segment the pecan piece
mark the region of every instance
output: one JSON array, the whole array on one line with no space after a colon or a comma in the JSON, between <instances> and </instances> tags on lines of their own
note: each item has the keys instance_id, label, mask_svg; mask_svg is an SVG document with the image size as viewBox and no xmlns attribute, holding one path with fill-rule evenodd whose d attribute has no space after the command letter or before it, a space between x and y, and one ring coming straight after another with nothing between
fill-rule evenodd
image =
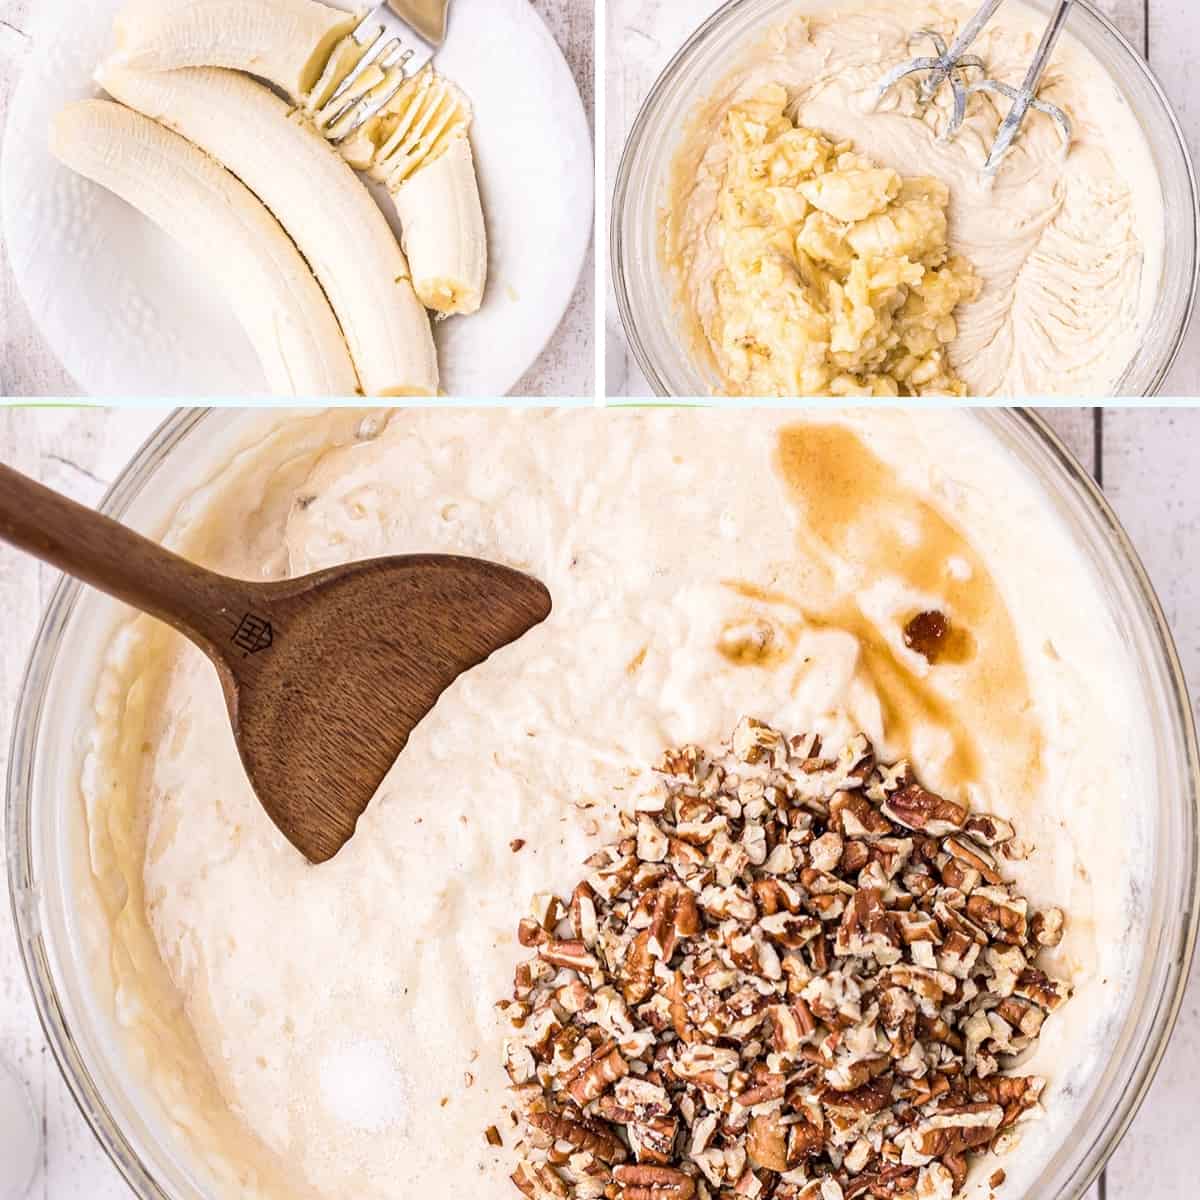
<instances>
[{"instance_id":1,"label":"pecan piece","mask_svg":"<svg viewBox=\"0 0 1200 1200\"><path fill-rule=\"evenodd\" d=\"M732 744L733 754L744 763L752 764L768 758L779 766L788 759L788 745L780 733L764 723L752 717L743 717L734 730Z\"/></svg>"},{"instance_id":2,"label":"pecan piece","mask_svg":"<svg viewBox=\"0 0 1200 1200\"><path fill-rule=\"evenodd\" d=\"M922 831L936 837L952 833L962 828L969 812L965 806L955 801L949 800L914 783L892 793L882 805L882 812L891 820L909 829Z\"/></svg>"},{"instance_id":3,"label":"pecan piece","mask_svg":"<svg viewBox=\"0 0 1200 1200\"><path fill-rule=\"evenodd\" d=\"M1010 945L1020 945L1025 942L1027 933L1026 905L1024 900L1015 901L1001 889L995 888L978 889L967 899L966 910L968 917L978 925L992 938Z\"/></svg>"},{"instance_id":4,"label":"pecan piece","mask_svg":"<svg viewBox=\"0 0 1200 1200\"><path fill-rule=\"evenodd\" d=\"M1009 822L993 815L973 815L966 822L964 831L989 848L993 848L1011 841L1015 836L1015 830Z\"/></svg>"},{"instance_id":5,"label":"pecan piece","mask_svg":"<svg viewBox=\"0 0 1200 1200\"><path fill-rule=\"evenodd\" d=\"M643 1164L668 1165L671 1161L678 1130L678 1121L675 1117L660 1116L628 1122L627 1132L636 1161Z\"/></svg>"},{"instance_id":6,"label":"pecan piece","mask_svg":"<svg viewBox=\"0 0 1200 1200\"><path fill-rule=\"evenodd\" d=\"M999 885L1002 881L995 868L995 860L972 839L964 836L953 836L946 839L944 846L945 850L978 872L989 885Z\"/></svg>"},{"instance_id":7,"label":"pecan piece","mask_svg":"<svg viewBox=\"0 0 1200 1200\"><path fill-rule=\"evenodd\" d=\"M681 972L676 970L669 994L670 1010L673 1027L678 1037L685 1043L692 1043L700 1040L700 1032L691 1020L687 1004L685 981Z\"/></svg>"},{"instance_id":8,"label":"pecan piece","mask_svg":"<svg viewBox=\"0 0 1200 1200\"><path fill-rule=\"evenodd\" d=\"M1018 977L1014 995L1036 1003L1047 1012L1054 1012L1070 995L1070 986L1051 979L1044 972L1028 966Z\"/></svg>"},{"instance_id":9,"label":"pecan piece","mask_svg":"<svg viewBox=\"0 0 1200 1200\"><path fill-rule=\"evenodd\" d=\"M582 941L552 940L539 947L539 956L550 965L577 971L583 974L591 974L599 970L599 963Z\"/></svg>"},{"instance_id":10,"label":"pecan piece","mask_svg":"<svg viewBox=\"0 0 1200 1200\"><path fill-rule=\"evenodd\" d=\"M595 944L598 934L598 923L595 902L595 894L586 881L582 881L576 888L572 896L569 908L570 923L576 939L582 941L589 950Z\"/></svg>"},{"instance_id":11,"label":"pecan piece","mask_svg":"<svg viewBox=\"0 0 1200 1200\"><path fill-rule=\"evenodd\" d=\"M800 997L796 997L790 1005L774 1005L770 1010L772 1025L772 1044L779 1053L791 1053L797 1050L817 1028L817 1024L807 1003Z\"/></svg>"},{"instance_id":12,"label":"pecan piece","mask_svg":"<svg viewBox=\"0 0 1200 1200\"><path fill-rule=\"evenodd\" d=\"M844 838L873 840L890 835L893 831L891 823L886 817L873 807L863 795L847 791L840 791L830 799L830 813Z\"/></svg>"},{"instance_id":13,"label":"pecan piece","mask_svg":"<svg viewBox=\"0 0 1200 1200\"><path fill-rule=\"evenodd\" d=\"M614 1172L614 1179L621 1189L621 1200L692 1200L696 1191L695 1179L681 1171L666 1167L647 1165L621 1165Z\"/></svg>"},{"instance_id":14,"label":"pecan piece","mask_svg":"<svg viewBox=\"0 0 1200 1200\"><path fill-rule=\"evenodd\" d=\"M738 1104L746 1109L784 1097L787 1076L779 1073L765 1073L754 1081L753 1085L746 1088L736 1096Z\"/></svg>"},{"instance_id":15,"label":"pecan piece","mask_svg":"<svg viewBox=\"0 0 1200 1200\"><path fill-rule=\"evenodd\" d=\"M597 1099L615 1083L629 1073L628 1064L613 1041L608 1041L575 1065L560 1078L560 1083L579 1107L583 1107Z\"/></svg>"},{"instance_id":16,"label":"pecan piece","mask_svg":"<svg viewBox=\"0 0 1200 1200\"><path fill-rule=\"evenodd\" d=\"M881 1112L891 1105L893 1096L893 1079L891 1075L884 1074L848 1092L828 1091L822 1099L828 1107L858 1114L873 1114Z\"/></svg>"},{"instance_id":17,"label":"pecan piece","mask_svg":"<svg viewBox=\"0 0 1200 1200\"><path fill-rule=\"evenodd\" d=\"M637 1005L645 1001L653 991L654 975L654 961L651 950L652 930L648 927L635 938L618 970L617 977L626 1004Z\"/></svg>"},{"instance_id":18,"label":"pecan piece","mask_svg":"<svg viewBox=\"0 0 1200 1200\"><path fill-rule=\"evenodd\" d=\"M518 943L525 948L531 948L543 945L549 940L549 935L539 922L530 917L521 918L518 928Z\"/></svg>"},{"instance_id":19,"label":"pecan piece","mask_svg":"<svg viewBox=\"0 0 1200 1200\"><path fill-rule=\"evenodd\" d=\"M521 1192L532 1200L569 1200L571 1193L566 1183L551 1166L543 1164L534 1164L524 1160L510 1177L512 1181Z\"/></svg>"},{"instance_id":20,"label":"pecan piece","mask_svg":"<svg viewBox=\"0 0 1200 1200\"><path fill-rule=\"evenodd\" d=\"M788 1141L787 1158L789 1169L799 1165L803 1159L818 1156L825 1149L826 1135L814 1124L805 1119L788 1126Z\"/></svg>"},{"instance_id":21,"label":"pecan piece","mask_svg":"<svg viewBox=\"0 0 1200 1200\"><path fill-rule=\"evenodd\" d=\"M773 942L789 950L798 950L822 932L821 922L815 918L799 915L794 916L785 911L763 919L759 924L761 931Z\"/></svg>"},{"instance_id":22,"label":"pecan piece","mask_svg":"<svg viewBox=\"0 0 1200 1200\"><path fill-rule=\"evenodd\" d=\"M782 1125L779 1112L773 1112L765 1115L753 1116L750 1121L746 1141L746 1153L751 1163L758 1168L782 1173L789 1170L787 1129Z\"/></svg>"},{"instance_id":23,"label":"pecan piece","mask_svg":"<svg viewBox=\"0 0 1200 1200\"><path fill-rule=\"evenodd\" d=\"M1052 908L1035 913L1030 923L1029 931L1031 939L1038 947L1055 948L1061 943L1065 928L1065 918L1061 909Z\"/></svg>"},{"instance_id":24,"label":"pecan piece","mask_svg":"<svg viewBox=\"0 0 1200 1200\"><path fill-rule=\"evenodd\" d=\"M623 1162L627 1156L624 1146L612 1132L600 1124L545 1112L529 1114L525 1119L530 1126L548 1135L558 1141L566 1142L578 1150L589 1152L604 1163L611 1164Z\"/></svg>"}]
</instances>

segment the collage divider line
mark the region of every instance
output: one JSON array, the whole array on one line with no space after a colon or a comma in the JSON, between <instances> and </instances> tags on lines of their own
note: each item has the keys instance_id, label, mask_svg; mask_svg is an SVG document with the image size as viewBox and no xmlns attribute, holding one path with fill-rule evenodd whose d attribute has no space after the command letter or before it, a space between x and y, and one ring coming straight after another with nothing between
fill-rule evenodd
<instances>
[{"instance_id":1,"label":"collage divider line","mask_svg":"<svg viewBox=\"0 0 1200 1200\"><path fill-rule=\"evenodd\" d=\"M594 362L593 401L595 406L604 407L607 399L607 281L608 277L606 156L607 138L607 0L594 0L594 84L594 173L595 193L594 216L594 253L595 271L594 304Z\"/></svg>"}]
</instances>

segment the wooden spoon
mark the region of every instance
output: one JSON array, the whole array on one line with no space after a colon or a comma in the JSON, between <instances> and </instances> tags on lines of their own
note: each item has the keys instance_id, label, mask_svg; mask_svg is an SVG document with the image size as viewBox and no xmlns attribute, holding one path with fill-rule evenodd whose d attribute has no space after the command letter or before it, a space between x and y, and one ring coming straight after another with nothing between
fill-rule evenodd
<instances>
[{"instance_id":1,"label":"wooden spoon","mask_svg":"<svg viewBox=\"0 0 1200 1200\"><path fill-rule=\"evenodd\" d=\"M0 465L0 537L71 575L163 621L191 639L213 661L220 677L241 758L261 804L288 840L313 864L330 860L355 833L356 824L416 726L458 676L546 619L552 606L544 585L514 570L481 560L441 555L417 555L368 560L285 581L266 583L230 579L188 562L125 527Z\"/></svg>"}]
</instances>

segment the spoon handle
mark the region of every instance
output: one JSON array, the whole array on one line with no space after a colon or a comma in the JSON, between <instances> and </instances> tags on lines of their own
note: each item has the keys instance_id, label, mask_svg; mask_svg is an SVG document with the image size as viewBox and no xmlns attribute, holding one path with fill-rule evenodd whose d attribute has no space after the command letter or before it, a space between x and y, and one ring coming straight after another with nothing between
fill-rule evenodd
<instances>
[{"instance_id":1,"label":"spoon handle","mask_svg":"<svg viewBox=\"0 0 1200 1200\"><path fill-rule=\"evenodd\" d=\"M0 463L0 538L111 596L161 620L189 637L211 656L224 661L229 655L229 646L246 614L262 607L261 593L251 584L229 579L185 560L122 525L47 488Z\"/></svg>"}]
</instances>

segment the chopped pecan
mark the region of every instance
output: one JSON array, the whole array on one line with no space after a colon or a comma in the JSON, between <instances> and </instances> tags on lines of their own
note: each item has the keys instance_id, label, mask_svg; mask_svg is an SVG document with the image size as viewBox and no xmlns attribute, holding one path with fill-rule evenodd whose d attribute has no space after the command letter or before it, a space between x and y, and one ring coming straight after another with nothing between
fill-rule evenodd
<instances>
[{"instance_id":1,"label":"chopped pecan","mask_svg":"<svg viewBox=\"0 0 1200 1200\"><path fill-rule=\"evenodd\" d=\"M532 1200L568 1200L571 1194L565 1181L549 1166L527 1162L522 1162L511 1177L512 1181L521 1192Z\"/></svg>"},{"instance_id":2,"label":"chopped pecan","mask_svg":"<svg viewBox=\"0 0 1200 1200\"><path fill-rule=\"evenodd\" d=\"M623 1200L692 1200L696 1191L695 1179L677 1169L647 1165L622 1165L614 1170L614 1179L621 1189L620 1195Z\"/></svg>"},{"instance_id":3,"label":"chopped pecan","mask_svg":"<svg viewBox=\"0 0 1200 1200\"><path fill-rule=\"evenodd\" d=\"M733 754L744 763L751 764L759 762L766 758L780 765L787 760L788 752L787 743L781 734L764 723L751 717L743 717L734 730L732 742Z\"/></svg>"},{"instance_id":4,"label":"chopped pecan","mask_svg":"<svg viewBox=\"0 0 1200 1200\"><path fill-rule=\"evenodd\" d=\"M967 915L993 938L1011 945L1022 945L1026 939L1027 929L1027 909L1025 900L1014 900L1001 889L995 888L978 889L967 900L966 909Z\"/></svg>"},{"instance_id":5,"label":"chopped pecan","mask_svg":"<svg viewBox=\"0 0 1200 1200\"><path fill-rule=\"evenodd\" d=\"M973 815L965 822L964 831L990 849L1011 841L1015 836L1015 830L1011 824L993 815Z\"/></svg>"},{"instance_id":6,"label":"chopped pecan","mask_svg":"<svg viewBox=\"0 0 1200 1200\"><path fill-rule=\"evenodd\" d=\"M831 1091L825 1094L825 1102L830 1107L860 1114L872 1114L881 1112L893 1103L893 1079L890 1075L884 1074L848 1092Z\"/></svg>"},{"instance_id":7,"label":"chopped pecan","mask_svg":"<svg viewBox=\"0 0 1200 1200\"><path fill-rule=\"evenodd\" d=\"M1032 939L1039 947L1054 948L1060 944L1064 935L1065 919L1062 910L1057 908L1052 908L1035 913L1030 923L1029 932Z\"/></svg>"},{"instance_id":8,"label":"chopped pecan","mask_svg":"<svg viewBox=\"0 0 1200 1200\"><path fill-rule=\"evenodd\" d=\"M789 1170L787 1129L783 1126L778 1111L752 1117L749 1123L746 1145L747 1156L754 1167L782 1173Z\"/></svg>"},{"instance_id":9,"label":"chopped pecan","mask_svg":"<svg viewBox=\"0 0 1200 1200\"><path fill-rule=\"evenodd\" d=\"M782 1098L785 1092L786 1075L768 1072L756 1079L751 1086L747 1087L736 1096L737 1102L744 1108L749 1108Z\"/></svg>"},{"instance_id":10,"label":"chopped pecan","mask_svg":"<svg viewBox=\"0 0 1200 1200\"><path fill-rule=\"evenodd\" d=\"M870 840L886 836L893 832L892 825L885 815L876 810L863 795L849 791L840 791L831 798L829 806L831 817L836 819L839 831L846 838L863 838Z\"/></svg>"},{"instance_id":11,"label":"chopped pecan","mask_svg":"<svg viewBox=\"0 0 1200 1200\"><path fill-rule=\"evenodd\" d=\"M525 1119L530 1126L541 1131L556 1140L565 1142L579 1150L593 1153L600 1161L610 1164L623 1162L628 1157L625 1148L618 1138L602 1125L582 1118L573 1119L566 1116L546 1112L529 1114Z\"/></svg>"},{"instance_id":12,"label":"chopped pecan","mask_svg":"<svg viewBox=\"0 0 1200 1200\"><path fill-rule=\"evenodd\" d=\"M978 872L988 884L997 885L1001 883L1001 879L996 870L994 859L973 840L964 836L951 836L944 842L945 850Z\"/></svg>"},{"instance_id":13,"label":"chopped pecan","mask_svg":"<svg viewBox=\"0 0 1200 1200\"><path fill-rule=\"evenodd\" d=\"M1054 1012L1069 996L1070 990L1067 985L1051 979L1039 969L1028 967L1019 975L1014 992L1015 996L1032 1001L1048 1012Z\"/></svg>"},{"instance_id":14,"label":"chopped pecan","mask_svg":"<svg viewBox=\"0 0 1200 1200\"><path fill-rule=\"evenodd\" d=\"M805 1159L813 1157L823 1152L826 1144L826 1134L814 1124L806 1120L802 1119L788 1126L788 1140L787 1159L789 1168L796 1166Z\"/></svg>"},{"instance_id":15,"label":"chopped pecan","mask_svg":"<svg viewBox=\"0 0 1200 1200\"><path fill-rule=\"evenodd\" d=\"M852 841L845 844L840 863L840 868L843 873L848 876L857 874L871 859L871 851L866 843L859 841Z\"/></svg>"},{"instance_id":16,"label":"chopped pecan","mask_svg":"<svg viewBox=\"0 0 1200 1200\"><path fill-rule=\"evenodd\" d=\"M657 1116L627 1123L627 1133L637 1162L659 1165L667 1165L671 1162L679 1125L675 1117Z\"/></svg>"},{"instance_id":17,"label":"chopped pecan","mask_svg":"<svg viewBox=\"0 0 1200 1200\"><path fill-rule=\"evenodd\" d=\"M629 1072L628 1064L613 1041L605 1043L573 1067L561 1077L560 1082L577 1105L583 1107L595 1100Z\"/></svg>"},{"instance_id":18,"label":"chopped pecan","mask_svg":"<svg viewBox=\"0 0 1200 1200\"><path fill-rule=\"evenodd\" d=\"M543 945L549 940L549 935L541 924L532 918L528 917L521 919L518 928L518 942L522 947L531 948Z\"/></svg>"},{"instance_id":19,"label":"chopped pecan","mask_svg":"<svg viewBox=\"0 0 1200 1200\"><path fill-rule=\"evenodd\" d=\"M653 990L654 974L654 959L650 947L652 932L648 927L635 938L617 972L617 978L625 1001L631 1005L643 1003Z\"/></svg>"},{"instance_id":20,"label":"chopped pecan","mask_svg":"<svg viewBox=\"0 0 1200 1200\"><path fill-rule=\"evenodd\" d=\"M790 950L797 950L822 933L821 922L815 918L783 912L763 919L758 927L770 940Z\"/></svg>"},{"instance_id":21,"label":"chopped pecan","mask_svg":"<svg viewBox=\"0 0 1200 1200\"><path fill-rule=\"evenodd\" d=\"M598 924L595 903L595 894L586 881L581 881L574 891L569 908L570 923L576 938L581 941L589 949L594 946L598 935Z\"/></svg>"},{"instance_id":22,"label":"chopped pecan","mask_svg":"<svg viewBox=\"0 0 1200 1200\"><path fill-rule=\"evenodd\" d=\"M670 992L670 1011L673 1028L682 1042L689 1043L698 1041L700 1037L699 1030L691 1021L686 998L686 986L681 972L676 970Z\"/></svg>"},{"instance_id":23,"label":"chopped pecan","mask_svg":"<svg viewBox=\"0 0 1200 1200\"><path fill-rule=\"evenodd\" d=\"M802 911L801 897L793 890L774 877L754 880L751 887L761 917L773 916L781 912L787 912L795 916Z\"/></svg>"},{"instance_id":24,"label":"chopped pecan","mask_svg":"<svg viewBox=\"0 0 1200 1200\"><path fill-rule=\"evenodd\" d=\"M1011 1128L1037 1108L1042 1081L1002 1074L1001 1061L1035 1043L1047 1016L1070 992L1038 968L1038 954L1063 936L1060 909L1031 913L1025 900L999 879L995 847L1007 861L1017 843L1010 825L924 790L908 763L880 764L861 734L832 755L810 737L789 741L759 721L740 724L736 747L711 755L696 746L666 755L654 786L620 817L621 839L593 855L567 910L572 936L560 937L564 908L554 895L540 895L518 935L536 954L516 968L512 1000L499 1007L520 1032L505 1043L505 1065L513 1081L513 1123L524 1122L526 1164L513 1176L516 1187L535 1200L948 1200L977 1152L1005 1149L1017 1136Z\"/></svg>"},{"instance_id":25,"label":"chopped pecan","mask_svg":"<svg viewBox=\"0 0 1200 1200\"><path fill-rule=\"evenodd\" d=\"M591 974L599 969L599 963L582 941L551 940L539 947L539 957L554 966L574 970L584 974Z\"/></svg>"},{"instance_id":26,"label":"chopped pecan","mask_svg":"<svg viewBox=\"0 0 1200 1200\"><path fill-rule=\"evenodd\" d=\"M906 828L925 832L936 838L962 829L969 813L965 806L925 789L918 784L913 783L892 793L882 805L882 811L885 816Z\"/></svg>"}]
</instances>

